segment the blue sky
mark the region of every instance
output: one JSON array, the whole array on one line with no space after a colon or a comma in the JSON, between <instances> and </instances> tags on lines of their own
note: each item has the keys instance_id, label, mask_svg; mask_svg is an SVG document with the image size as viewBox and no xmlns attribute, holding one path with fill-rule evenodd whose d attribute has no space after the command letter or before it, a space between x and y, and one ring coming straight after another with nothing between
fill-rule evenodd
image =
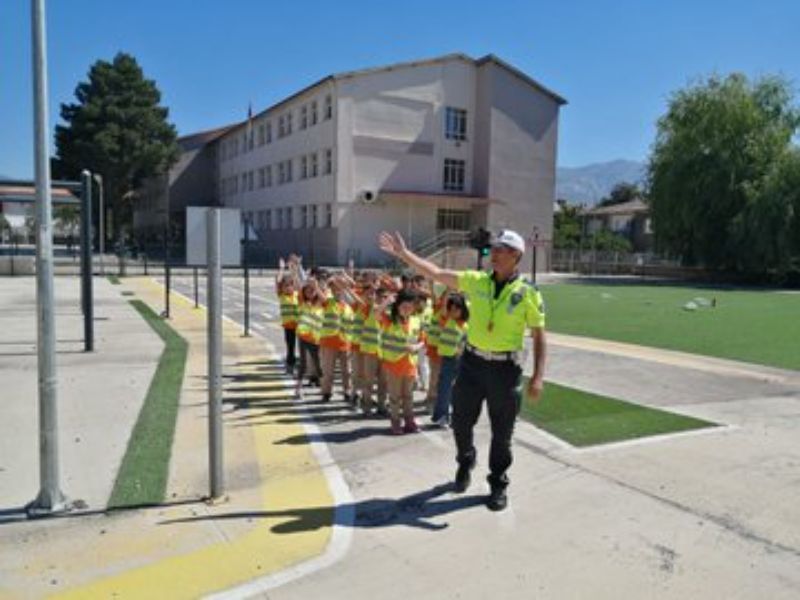
<instances>
[{"instance_id":1,"label":"blue sky","mask_svg":"<svg viewBox=\"0 0 800 600\"><path fill-rule=\"evenodd\" d=\"M655 120L663 113L670 93L696 78L714 72L742 71L749 75L781 73L800 86L800 0L638 0L508 1L451 3L411 0L400 2L349 2L220 0L49 0L47 4L51 128L57 123L59 103L74 101L74 89L96 59L111 59L118 50L132 53L159 87L180 134L219 126L245 117L249 101L257 111L327 74L460 51L476 57L493 52L570 100L560 116L559 166L574 166L620 158L645 160L653 138ZM32 109L29 0L4 0L0 6L0 175L32 177Z\"/></svg>"}]
</instances>

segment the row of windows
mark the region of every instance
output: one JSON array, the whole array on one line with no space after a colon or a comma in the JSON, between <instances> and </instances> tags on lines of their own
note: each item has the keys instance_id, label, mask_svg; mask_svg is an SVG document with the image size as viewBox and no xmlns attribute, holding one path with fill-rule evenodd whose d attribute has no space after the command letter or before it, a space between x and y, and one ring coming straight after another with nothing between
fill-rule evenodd
<instances>
[{"instance_id":1,"label":"row of windows","mask_svg":"<svg viewBox=\"0 0 800 600\"><path fill-rule=\"evenodd\" d=\"M333 205L329 203L322 205L312 204L295 207L281 207L273 209L267 209L256 211L247 211L243 214L255 227L257 231L328 228L333 227Z\"/></svg>"},{"instance_id":2,"label":"row of windows","mask_svg":"<svg viewBox=\"0 0 800 600\"><path fill-rule=\"evenodd\" d=\"M289 159L254 170L221 179L221 197L226 197L246 192L252 192L256 187L260 189L289 183L294 180L294 166L295 160L299 163L299 178L303 180L317 177L320 173L320 154L322 154L322 162L321 175L330 175L333 171L333 154L332 149L327 149L322 153L315 152L303 155L298 159Z\"/></svg>"},{"instance_id":3,"label":"row of windows","mask_svg":"<svg viewBox=\"0 0 800 600\"><path fill-rule=\"evenodd\" d=\"M221 156L223 161L253 150L256 144L260 147L273 142L273 133L272 120L268 119L254 126L248 125L242 135L222 142L221 149ZM298 124L300 130L304 130L319 123L319 102L315 99L299 108ZM279 139L292 135L295 109L290 109L286 112L278 116L276 134ZM322 120L330 120L333 115L333 103L331 95L325 95L322 111Z\"/></svg>"}]
</instances>

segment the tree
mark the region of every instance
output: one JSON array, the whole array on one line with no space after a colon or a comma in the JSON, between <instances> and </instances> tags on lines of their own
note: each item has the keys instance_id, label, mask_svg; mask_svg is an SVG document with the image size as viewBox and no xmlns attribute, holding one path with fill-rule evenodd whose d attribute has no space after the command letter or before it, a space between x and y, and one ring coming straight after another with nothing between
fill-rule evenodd
<instances>
[{"instance_id":1,"label":"tree","mask_svg":"<svg viewBox=\"0 0 800 600\"><path fill-rule=\"evenodd\" d=\"M4 214L0 212L0 242L5 242L7 237L10 237L12 228L10 224Z\"/></svg>"},{"instance_id":2,"label":"tree","mask_svg":"<svg viewBox=\"0 0 800 600\"><path fill-rule=\"evenodd\" d=\"M53 218L58 221L61 230L70 238L74 238L80 222L80 214L77 206L73 205L67 205L63 204L55 207L53 211Z\"/></svg>"},{"instance_id":3,"label":"tree","mask_svg":"<svg viewBox=\"0 0 800 600\"><path fill-rule=\"evenodd\" d=\"M581 208L578 206L570 205L565 201L559 199L558 204L560 208L554 215L554 229L553 246L557 249L576 249L580 246L581 231L580 212Z\"/></svg>"},{"instance_id":4,"label":"tree","mask_svg":"<svg viewBox=\"0 0 800 600\"><path fill-rule=\"evenodd\" d=\"M800 125L800 113L792 104L791 88L783 78L767 77L751 82L742 74L733 74L723 78L715 76L673 94L666 114L659 119L655 144L648 166L649 196L657 245L662 249L681 256L686 264L702 264L708 267L752 272L782 269L786 263L791 240L797 229L796 193L789 183L796 182L797 154L790 141Z\"/></svg>"},{"instance_id":5,"label":"tree","mask_svg":"<svg viewBox=\"0 0 800 600\"><path fill-rule=\"evenodd\" d=\"M632 244L628 239L621 235L605 229L601 229L591 235L588 241L587 246L595 250L603 252L615 252L628 253L632 251Z\"/></svg>"},{"instance_id":6,"label":"tree","mask_svg":"<svg viewBox=\"0 0 800 600\"><path fill-rule=\"evenodd\" d=\"M599 207L611 206L628 202L638 199L642 199L643 194L639 187L635 184L627 182L620 182L615 185L608 196L603 198L598 204Z\"/></svg>"},{"instance_id":7,"label":"tree","mask_svg":"<svg viewBox=\"0 0 800 600\"><path fill-rule=\"evenodd\" d=\"M130 228L132 220L132 192L145 178L166 172L178 158L175 127L167 122L168 110L160 105L161 95L154 81L146 79L135 58L128 54L120 53L110 62L99 60L90 68L87 81L78 83L75 92L77 104L61 104L61 116L66 125L57 125L55 136L57 156L54 162L54 171L58 177L77 179L84 168L102 175L108 205L112 208L113 238L119 238L122 229Z\"/></svg>"}]
</instances>

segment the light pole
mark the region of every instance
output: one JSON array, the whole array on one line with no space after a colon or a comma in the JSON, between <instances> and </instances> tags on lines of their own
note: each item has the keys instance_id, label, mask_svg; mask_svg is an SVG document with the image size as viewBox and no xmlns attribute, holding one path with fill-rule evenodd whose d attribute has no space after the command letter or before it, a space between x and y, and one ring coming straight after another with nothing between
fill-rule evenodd
<instances>
[{"instance_id":1,"label":"light pole","mask_svg":"<svg viewBox=\"0 0 800 600\"><path fill-rule=\"evenodd\" d=\"M52 204L48 144L48 90L44 0L31 0L32 37L33 41L34 129L36 200L36 293L39 415L39 457L40 489L38 495L27 507L28 514L45 515L66 511L69 507L67 501L60 488L57 395L56 348L53 272Z\"/></svg>"}]
</instances>

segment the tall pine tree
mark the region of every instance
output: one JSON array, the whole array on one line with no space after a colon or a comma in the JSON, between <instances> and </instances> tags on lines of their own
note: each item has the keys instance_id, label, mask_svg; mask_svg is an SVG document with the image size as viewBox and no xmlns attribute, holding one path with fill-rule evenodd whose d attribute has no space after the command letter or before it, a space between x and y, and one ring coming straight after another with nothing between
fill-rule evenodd
<instances>
[{"instance_id":1,"label":"tall pine tree","mask_svg":"<svg viewBox=\"0 0 800 600\"><path fill-rule=\"evenodd\" d=\"M56 126L55 137L57 155L54 161L54 171L58 177L76 179L83 168L103 176L107 204L112 210L112 233L114 240L119 240L122 230L129 230L132 224L132 192L145 178L165 172L176 162L179 153L175 127L167 121L168 109L160 106L161 94L153 80L146 79L134 56L119 52L111 62L99 60L92 65L87 81L79 83L75 90L76 104L61 104L61 117L66 124Z\"/></svg>"}]
</instances>

